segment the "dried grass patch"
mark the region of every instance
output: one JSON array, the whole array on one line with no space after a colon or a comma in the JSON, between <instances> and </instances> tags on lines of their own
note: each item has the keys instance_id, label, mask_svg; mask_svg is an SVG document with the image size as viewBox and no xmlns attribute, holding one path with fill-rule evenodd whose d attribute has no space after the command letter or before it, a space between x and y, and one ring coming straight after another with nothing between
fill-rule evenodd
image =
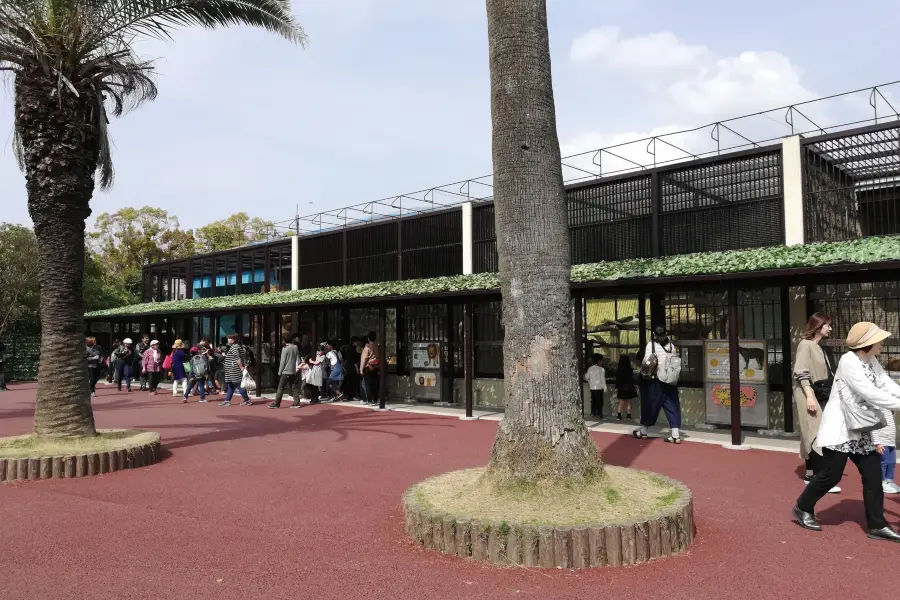
<instances>
[{"instance_id":1,"label":"dried grass patch","mask_svg":"<svg viewBox=\"0 0 900 600\"><path fill-rule=\"evenodd\" d=\"M548 525L594 525L632 520L653 514L673 504L682 497L683 490L660 476L650 473L626 468L605 466L605 476L592 483L576 486L530 486L498 488L485 474L485 468L470 469L442 474L419 483L413 489L416 501L434 513L484 520L523 524Z\"/></svg>"},{"instance_id":2,"label":"dried grass patch","mask_svg":"<svg viewBox=\"0 0 900 600\"><path fill-rule=\"evenodd\" d=\"M44 439L32 434L9 437L0 437L0 458L32 458L81 455L128 449L154 444L160 442L160 435L155 432L135 430L126 430L113 429L109 430L98 430L98 436L54 439Z\"/></svg>"}]
</instances>

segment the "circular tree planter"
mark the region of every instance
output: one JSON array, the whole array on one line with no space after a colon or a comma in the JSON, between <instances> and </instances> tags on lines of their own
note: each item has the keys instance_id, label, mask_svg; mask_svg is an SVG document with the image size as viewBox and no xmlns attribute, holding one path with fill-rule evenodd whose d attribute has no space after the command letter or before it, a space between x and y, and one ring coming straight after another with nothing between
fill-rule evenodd
<instances>
[{"instance_id":1,"label":"circular tree planter","mask_svg":"<svg viewBox=\"0 0 900 600\"><path fill-rule=\"evenodd\" d=\"M505 565L552 568L590 568L638 564L681 553L694 541L693 495L682 483L651 472L607 466L605 480L581 493L565 489L560 497L546 499L538 492L538 500L520 511L513 506L492 503L490 498L473 492L485 469L471 469L443 474L418 483L407 491L403 501L407 534L418 545L444 553ZM541 515L543 499L547 509L546 516Z\"/></svg>"},{"instance_id":2,"label":"circular tree planter","mask_svg":"<svg viewBox=\"0 0 900 600\"><path fill-rule=\"evenodd\" d=\"M161 456L160 434L154 432L135 430L98 430L98 436L89 438L41 439L31 435L0 438L0 482L70 478L100 475L124 469L132 469L150 465L158 461Z\"/></svg>"}]
</instances>

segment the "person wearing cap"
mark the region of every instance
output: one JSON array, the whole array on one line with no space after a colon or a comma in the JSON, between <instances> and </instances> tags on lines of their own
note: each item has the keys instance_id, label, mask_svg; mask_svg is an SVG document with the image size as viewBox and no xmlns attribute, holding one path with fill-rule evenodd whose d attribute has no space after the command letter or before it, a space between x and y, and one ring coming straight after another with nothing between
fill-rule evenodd
<instances>
[{"instance_id":1,"label":"person wearing cap","mask_svg":"<svg viewBox=\"0 0 900 600\"><path fill-rule=\"evenodd\" d=\"M159 340L151 340L148 347L144 352L142 362L142 368L147 377L147 388L151 395L156 395L159 382L161 377L163 358L162 353L159 348Z\"/></svg>"},{"instance_id":2,"label":"person wearing cap","mask_svg":"<svg viewBox=\"0 0 900 600\"><path fill-rule=\"evenodd\" d=\"M884 518L881 459L870 433L849 430L842 405L864 402L879 409L900 410L900 387L888 377L876 357L881 351L883 343L891 334L870 322L859 322L850 329L846 341L849 351L842 356L837 367L829 400L824 408L816 441L816 448L821 449L822 457L819 469L798 499L792 510L793 517L801 527L814 531L822 531L814 516L815 505L832 487L839 483L848 459L855 464L862 478L864 506L869 538L900 542L900 535L889 526Z\"/></svg>"},{"instance_id":3,"label":"person wearing cap","mask_svg":"<svg viewBox=\"0 0 900 600\"><path fill-rule=\"evenodd\" d=\"M183 388L183 392L187 392L187 382L185 364L188 360L185 350L185 343L180 339L176 339L173 345L173 350L171 358L171 369L173 381L173 396L178 396L179 383Z\"/></svg>"},{"instance_id":4,"label":"person wearing cap","mask_svg":"<svg viewBox=\"0 0 900 600\"><path fill-rule=\"evenodd\" d=\"M125 338L120 346L115 352L117 360L117 391L122 392L122 383L125 381L127 392L131 392L132 371L133 357L133 341L129 338Z\"/></svg>"},{"instance_id":5,"label":"person wearing cap","mask_svg":"<svg viewBox=\"0 0 900 600\"><path fill-rule=\"evenodd\" d=\"M677 385L664 382L659 380L656 369L652 369L652 374L643 387L641 401L641 426L633 431L632 435L638 439L644 439L648 437L650 427L655 425L661 409L665 414L672 433L664 440L668 443L681 444L682 440L680 435L681 419L681 412L679 392ZM643 356L642 365L650 366L655 357L657 368L662 366L670 357L678 356L677 351L671 340L665 327L658 325L654 329L651 341L647 343Z\"/></svg>"}]
</instances>

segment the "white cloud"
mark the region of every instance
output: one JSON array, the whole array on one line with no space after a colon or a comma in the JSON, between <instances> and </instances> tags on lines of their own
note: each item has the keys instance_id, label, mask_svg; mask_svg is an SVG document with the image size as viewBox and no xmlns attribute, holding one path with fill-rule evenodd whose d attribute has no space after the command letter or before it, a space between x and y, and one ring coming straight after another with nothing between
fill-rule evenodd
<instances>
[{"instance_id":1,"label":"white cloud","mask_svg":"<svg viewBox=\"0 0 900 600\"><path fill-rule=\"evenodd\" d=\"M746 51L734 56L718 57L708 46L689 44L669 31L623 37L618 28L605 27L588 31L574 40L569 51L573 62L617 74L650 90L660 90L669 108L679 120L710 121L773 108L810 99L816 96L801 83L801 72L787 56L774 51Z\"/></svg>"},{"instance_id":2,"label":"white cloud","mask_svg":"<svg viewBox=\"0 0 900 600\"><path fill-rule=\"evenodd\" d=\"M601 27L589 31L573 41L570 51L570 56L573 61L583 63L596 62L611 70L628 71L665 71L675 69L693 69L710 54L707 46L686 44L671 32L652 33L624 39L618 27Z\"/></svg>"}]
</instances>

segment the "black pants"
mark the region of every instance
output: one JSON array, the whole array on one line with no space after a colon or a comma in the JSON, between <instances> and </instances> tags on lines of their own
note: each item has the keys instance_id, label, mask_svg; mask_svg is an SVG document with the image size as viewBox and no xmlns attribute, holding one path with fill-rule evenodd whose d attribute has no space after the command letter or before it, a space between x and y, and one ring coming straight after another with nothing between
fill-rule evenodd
<instances>
[{"instance_id":1,"label":"black pants","mask_svg":"<svg viewBox=\"0 0 900 600\"><path fill-rule=\"evenodd\" d=\"M97 367L88 367L89 377L90 390L91 394L96 393L96 385L100 377L100 369Z\"/></svg>"},{"instance_id":2,"label":"black pants","mask_svg":"<svg viewBox=\"0 0 900 600\"><path fill-rule=\"evenodd\" d=\"M593 416L602 417L603 410L604 396L604 390L590 390L591 398L591 415Z\"/></svg>"},{"instance_id":3,"label":"black pants","mask_svg":"<svg viewBox=\"0 0 900 600\"><path fill-rule=\"evenodd\" d=\"M815 505L829 490L840 482L848 458L855 464L861 475L863 488L863 496L867 525L869 529L880 529L888 526L883 513L884 496L882 486L881 456L875 452L867 454L850 454L823 449L823 455L819 468L814 477L797 500L797 507L802 511L813 514Z\"/></svg>"},{"instance_id":4,"label":"black pants","mask_svg":"<svg viewBox=\"0 0 900 600\"><path fill-rule=\"evenodd\" d=\"M143 371L142 364L141 362L136 362L133 367L133 378L139 380L140 384L140 390L146 390L148 387L148 376L149 374Z\"/></svg>"},{"instance_id":5,"label":"black pants","mask_svg":"<svg viewBox=\"0 0 900 600\"><path fill-rule=\"evenodd\" d=\"M297 374L284 374L280 376L274 403L277 405L281 402L286 385L290 385L290 390L295 403L299 402L300 385L299 385Z\"/></svg>"},{"instance_id":6,"label":"black pants","mask_svg":"<svg viewBox=\"0 0 900 600\"><path fill-rule=\"evenodd\" d=\"M364 375L366 390L366 400L371 403L379 403L380 393L380 374L378 370L367 369Z\"/></svg>"},{"instance_id":7,"label":"black pants","mask_svg":"<svg viewBox=\"0 0 900 600\"><path fill-rule=\"evenodd\" d=\"M149 372L145 373L148 378L148 382L147 389L152 392L156 391L163 372L157 371L155 372Z\"/></svg>"}]
</instances>

